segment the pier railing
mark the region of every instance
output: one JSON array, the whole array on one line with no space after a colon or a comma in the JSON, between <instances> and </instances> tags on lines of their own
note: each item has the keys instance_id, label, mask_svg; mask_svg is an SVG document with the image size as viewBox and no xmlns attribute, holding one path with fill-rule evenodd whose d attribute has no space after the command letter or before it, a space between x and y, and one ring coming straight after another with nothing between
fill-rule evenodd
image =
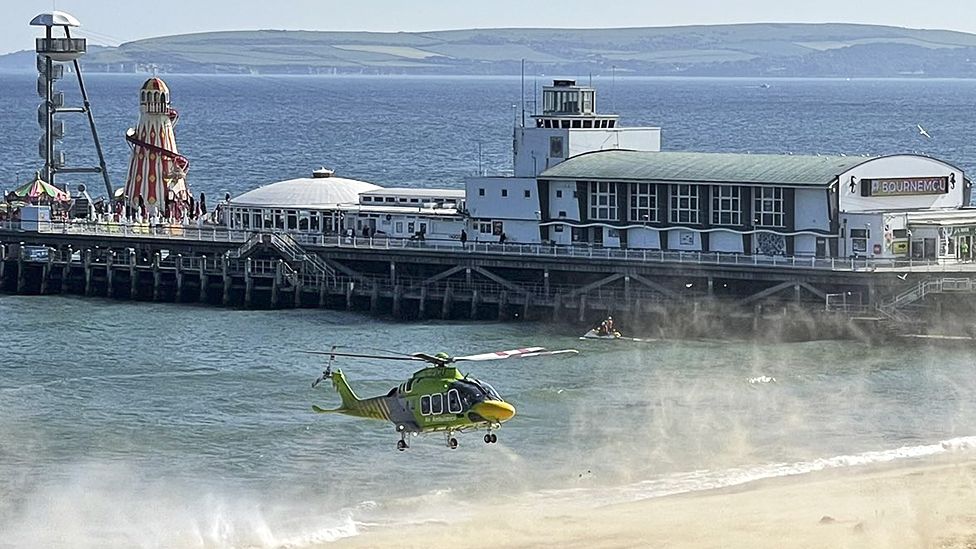
<instances>
[{"instance_id":1,"label":"pier railing","mask_svg":"<svg viewBox=\"0 0 976 549\"><path fill-rule=\"evenodd\" d=\"M773 256L735 253L617 248L575 244L570 245L482 242L470 241L463 245L458 240L324 235L294 233L269 233L279 240L284 250L293 252L296 258L303 248L342 249L442 251L446 253L548 258L589 259L644 263L672 263L708 266L788 268L794 269L855 272L870 271L957 272L961 270L976 270L976 264L949 259L940 259L822 258L807 256ZM0 230L25 233L62 234L184 240L238 244L243 244L254 241L255 231L230 230L222 226L190 226L143 223L139 224L92 222L54 222L40 223L37 231L23 231L20 222L0 222ZM324 274L336 275L326 264L314 266Z\"/></svg>"}]
</instances>

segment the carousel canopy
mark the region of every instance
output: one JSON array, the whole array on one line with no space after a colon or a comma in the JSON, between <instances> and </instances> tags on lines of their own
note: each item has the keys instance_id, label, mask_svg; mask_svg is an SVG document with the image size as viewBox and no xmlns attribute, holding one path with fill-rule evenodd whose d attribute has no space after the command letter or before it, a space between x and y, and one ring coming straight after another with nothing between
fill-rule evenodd
<instances>
[{"instance_id":1,"label":"carousel canopy","mask_svg":"<svg viewBox=\"0 0 976 549\"><path fill-rule=\"evenodd\" d=\"M71 196L66 192L44 181L40 178L39 174L35 174L35 179L15 189L11 194L15 198L31 200L40 200L69 201Z\"/></svg>"}]
</instances>

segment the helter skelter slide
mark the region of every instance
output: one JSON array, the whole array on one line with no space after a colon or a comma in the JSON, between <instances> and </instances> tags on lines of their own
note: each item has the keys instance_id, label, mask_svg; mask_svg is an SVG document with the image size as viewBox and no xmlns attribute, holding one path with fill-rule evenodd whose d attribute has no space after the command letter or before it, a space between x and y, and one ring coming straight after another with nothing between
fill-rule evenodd
<instances>
[{"instance_id":1,"label":"helter skelter slide","mask_svg":"<svg viewBox=\"0 0 976 549\"><path fill-rule=\"evenodd\" d=\"M185 178L190 166L189 160L177 151L174 127L179 118L178 112L170 106L170 93L166 84L156 76L146 81L140 91L140 117L136 128L130 128L126 133L126 140L133 149L124 191L125 205L135 211L144 211L147 216L162 214L177 216L185 209L191 197Z\"/></svg>"}]
</instances>

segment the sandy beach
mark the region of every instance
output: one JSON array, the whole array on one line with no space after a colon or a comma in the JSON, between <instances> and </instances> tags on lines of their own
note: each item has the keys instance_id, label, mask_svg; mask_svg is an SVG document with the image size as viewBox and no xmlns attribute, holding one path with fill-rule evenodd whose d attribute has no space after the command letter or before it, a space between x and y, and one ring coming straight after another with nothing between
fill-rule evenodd
<instances>
[{"instance_id":1,"label":"sandy beach","mask_svg":"<svg viewBox=\"0 0 976 549\"><path fill-rule=\"evenodd\" d=\"M463 520L452 521L450 508L435 513L444 520L393 530L364 531L360 536L339 541L331 547L559 547L832 548L976 548L976 457L967 452L965 456L945 456L891 466L827 471L748 483L734 488L699 492L587 509L585 501L536 508L487 506Z\"/></svg>"}]
</instances>

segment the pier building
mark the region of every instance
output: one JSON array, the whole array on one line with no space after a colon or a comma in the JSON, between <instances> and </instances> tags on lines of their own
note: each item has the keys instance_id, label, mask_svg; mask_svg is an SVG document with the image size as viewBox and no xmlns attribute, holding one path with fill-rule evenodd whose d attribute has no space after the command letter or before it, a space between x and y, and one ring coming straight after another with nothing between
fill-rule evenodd
<instances>
[{"instance_id":1,"label":"pier building","mask_svg":"<svg viewBox=\"0 0 976 549\"><path fill-rule=\"evenodd\" d=\"M378 185L363 181L335 176L333 170L322 168L312 172L311 176L286 180L265 185L231 198L225 205L225 223L231 231L252 231L269 230L290 231L307 234L335 234L342 231L342 210L339 206L358 203L361 194L380 189Z\"/></svg>"}]
</instances>

